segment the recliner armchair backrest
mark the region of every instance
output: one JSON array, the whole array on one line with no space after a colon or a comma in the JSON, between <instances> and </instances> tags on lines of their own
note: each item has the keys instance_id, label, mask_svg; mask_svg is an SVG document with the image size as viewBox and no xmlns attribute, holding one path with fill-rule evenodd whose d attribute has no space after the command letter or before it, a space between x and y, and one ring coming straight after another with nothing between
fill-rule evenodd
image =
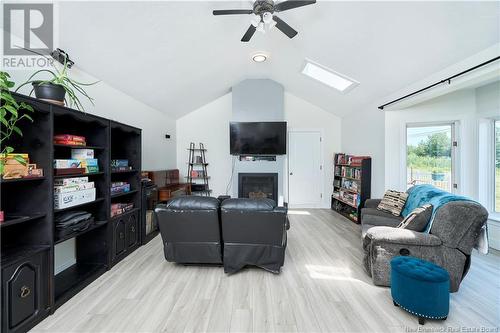
<instances>
[{"instance_id":1,"label":"recliner armchair backrest","mask_svg":"<svg viewBox=\"0 0 500 333\"><path fill-rule=\"evenodd\" d=\"M164 242L220 242L219 203L217 199L213 198L190 196L185 196L172 199L168 203L157 205L156 212L158 216L160 224L160 231Z\"/></svg>"},{"instance_id":2,"label":"recliner armchair backrest","mask_svg":"<svg viewBox=\"0 0 500 333\"><path fill-rule=\"evenodd\" d=\"M286 241L286 227L287 209L282 207L277 207L273 200L267 199L252 200L244 199L227 199L222 203L221 207L222 225L223 239L225 243L260 244L264 244L282 246Z\"/></svg>"},{"instance_id":3,"label":"recliner armchair backrest","mask_svg":"<svg viewBox=\"0 0 500 333\"><path fill-rule=\"evenodd\" d=\"M474 202L468 201L453 201L447 203L438 209L431 228L430 233L440 238L445 246L458 249L465 254L470 255L472 250L479 235L481 229L487 221L488 213L484 207Z\"/></svg>"},{"instance_id":4,"label":"recliner armchair backrest","mask_svg":"<svg viewBox=\"0 0 500 333\"><path fill-rule=\"evenodd\" d=\"M174 198L166 204L159 204L155 210L158 220L161 235L164 245L164 251L165 257L169 262L188 263L203 263L218 264L222 263L222 247L219 214L219 202L216 198L189 196Z\"/></svg>"}]
</instances>

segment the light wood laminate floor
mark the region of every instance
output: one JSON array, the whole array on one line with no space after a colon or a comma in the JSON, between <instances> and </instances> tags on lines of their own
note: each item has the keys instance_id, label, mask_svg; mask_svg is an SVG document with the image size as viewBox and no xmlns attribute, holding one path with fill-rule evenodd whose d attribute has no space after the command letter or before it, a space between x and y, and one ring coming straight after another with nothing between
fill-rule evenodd
<instances>
[{"instance_id":1,"label":"light wood laminate floor","mask_svg":"<svg viewBox=\"0 0 500 333\"><path fill-rule=\"evenodd\" d=\"M417 319L393 305L388 288L374 286L362 267L362 251L360 237L360 227L329 210L291 211L286 260L281 274L277 275L258 269L247 269L228 277L220 267L183 266L166 262L163 256L161 240L159 236L147 245L139 249L62 306L51 316L34 328L34 332L234 332L411 332L418 329ZM428 321L424 327L428 333L432 327L461 332L462 328L481 329L497 329L500 325L500 257L497 251L486 256L474 254L471 268L458 293L452 294L449 318L445 321Z\"/></svg>"}]
</instances>

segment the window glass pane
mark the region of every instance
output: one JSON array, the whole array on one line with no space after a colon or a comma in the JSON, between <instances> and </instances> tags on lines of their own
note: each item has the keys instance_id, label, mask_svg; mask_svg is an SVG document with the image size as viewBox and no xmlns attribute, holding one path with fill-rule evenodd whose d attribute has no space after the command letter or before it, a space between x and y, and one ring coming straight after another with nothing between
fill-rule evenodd
<instances>
[{"instance_id":1,"label":"window glass pane","mask_svg":"<svg viewBox=\"0 0 500 333\"><path fill-rule=\"evenodd\" d=\"M452 191L452 125L444 125L442 126L408 127L407 130L407 186L410 187L414 185L425 184L430 184L447 191Z\"/></svg>"},{"instance_id":2,"label":"window glass pane","mask_svg":"<svg viewBox=\"0 0 500 333\"><path fill-rule=\"evenodd\" d=\"M495 210L496 212L500 212L500 121L496 121L495 124Z\"/></svg>"}]
</instances>

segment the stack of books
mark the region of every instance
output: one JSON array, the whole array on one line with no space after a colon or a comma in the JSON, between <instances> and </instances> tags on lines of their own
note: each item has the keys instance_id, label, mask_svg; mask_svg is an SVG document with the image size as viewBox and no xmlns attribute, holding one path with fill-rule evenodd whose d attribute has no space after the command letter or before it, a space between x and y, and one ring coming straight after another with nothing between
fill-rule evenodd
<instances>
[{"instance_id":1,"label":"stack of books","mask_svg":"<svg viewBox=\"0 0 500 333\"><path fill-rule=\"evenodd\" d=\"M340 175L343 177L347 177L356 179L360 179L361 177L361 170L359 169L342 166Z\"/></svg>"},{"instance_id":2,"label":"stack of books","mask_svg":"<svg viewBox=\"0 0 500 333\"><path fill-rule=\"evenodd\" d=\"M54 204L56 209L63 209L93 201L96 199L96 191L94 182L89 182L89 177L79 177L75 178L54 179Z\"/></svg>"},{"instance_id":3,"label":"stack of books","mask_svg":"<svg viewBox=\"0 0 500 333\"><path fill-rule=\"evenodd\" d=\"M82 173L95 173L99 172L98 159L95 158L94 149L83 149L77 148L71 150L71 159L58 159L54 160L54 169L56 169L56 174L67 174L57 170L66 169L76 169L75 173L81 172Z\"/></svg>"},{"instance_id":4,"label":"stack of books","mask_svg":"<svg viewBox=\"0 0 500 333\"><path fill-rule=\"evenodd\" d=\"M29 178L44 177L43 169L38 168L36 164L31 164L30 162L29 155L25 153L11 153L9 154L0 154L0 158L4 160L4 168L3 172L2 179L12 179Z\"/></svg>"},{"instance_id":5,"label":"stack of books","mask_svg":"<svg viewBox=\"0 0 500 333\"><path fill-rule=\"evenodd\" d=\"M132 203L114 203L112 204L111 205L111 217L114 217L122 214L133 209L134 208L134 204Z\"/></svg>"},{"instance_id":6,"label":"stack of books","mask_svg":"<svg viewBox=\"0 0 500 333\"><path fill-rule=\"evenodd\" d=\"M366 156L357 156L342 154L336 154L335 157L335 164L347 165L352 166L361 166L363 160L371 157Z\"/></svg>"},{"instance_id":7,"label":"stack of books","mask_svg":"<svg viewBox=\"0 0 500 333\"><path fill-rule=\"evenodd\" d=\"M126 159L113 159L115 160L111 160L111 163L112 171L127 171L132 169L129 165L129 161Z\"/></svg>"},{"instance_id":8,"label":"stack of books","mask_svg":"<svg viewBox=\"0 0 500 333\"><path fill-rule=\"evenodd\" d=\"M67 134L59 134L54 136L54 144L58 144L76 146L85 146L86 144L86 138L82 136L79 136Z\"/></svg>"},{"instance_id":9,"label":"stack of books","mask_svg":"<svg viewBox=\"0 0 500 333\"><path fill-rule=\"evenodd\" d=\"M111 185L111 195L128 192L130 191L130 184L126 182L112 182Z\"/></svg>"},{"instance_id":10,"label":"stack of books","mask_svg":"<svg viewBox=\"0 0 500 333\"><path fill-rule=\"evenodd\" d=\"M54 169L56 169L56 174L59 174L58 170L63 169L81 169L82 173L95 173L99 172L98 159L55 159L54 162Z\"/></svg>"},{"instance_id":11,"label":"stack of books","mask_svg":"<svg viewBox=\"0 0 500 333\"><path fill-rule=\"evenodd\" d=\"M358 194L353 193L341 190L339 192L339 199L343 201L350 204L350 205L355 206L357 207L359 203L358 202Z\"/></svg>"}]
</instances>

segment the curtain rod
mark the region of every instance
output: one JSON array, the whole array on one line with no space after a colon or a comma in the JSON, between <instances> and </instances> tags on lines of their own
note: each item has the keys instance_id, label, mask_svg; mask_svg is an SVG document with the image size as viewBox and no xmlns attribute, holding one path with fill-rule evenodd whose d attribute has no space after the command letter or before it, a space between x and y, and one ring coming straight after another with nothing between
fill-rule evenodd
<instances>
[{"instance_id":1,"label":"curtain rod","mask_svg":"<svg viewBox=\"0 0 500 333\"><path fill-rule=\"evenodd\" d=\"M440 81L430 85L426 87L411 93L394 100L391 101L378 107L378 109L382 110L387 106L408 98L415 95L432 88L438 85L445 83L451 84L451 80L484 66L500 59L500 55L496 57L491 59L487 61L456 74Z\"/></svg>"}]
</instances>

